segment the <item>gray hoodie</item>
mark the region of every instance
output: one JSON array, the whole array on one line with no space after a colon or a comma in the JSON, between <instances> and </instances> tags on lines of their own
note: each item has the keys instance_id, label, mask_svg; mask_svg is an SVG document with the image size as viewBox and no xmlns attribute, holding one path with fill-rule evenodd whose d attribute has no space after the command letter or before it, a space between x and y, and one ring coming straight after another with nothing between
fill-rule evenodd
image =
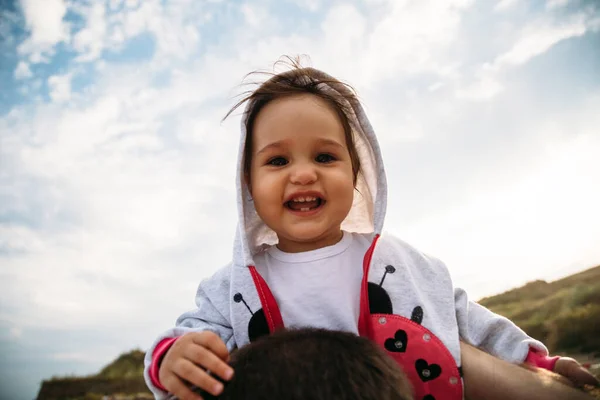
<instances>
[{"instance_id":1,"label":"gray hoodie","mask_svg":"<svg viewBox=\"0 0 600 400\"><path fill-rule=\"evenodd\" d=\"M462 388L459 339L463 340L510 362L516 363L524 361L531 347L547 355L547 350L543 344L529 337L510 321L469 300L465 291L454 287L447 269L439 260L425 255L393 236L381 234L386 210L387 194L386 178L379 146L371 126L360 104L353 104L350 118L361 167L352 208L342 226L342 230L369 235L372 244L363 261L364 271L359 333L382 345L402 366L415 388L416 399L435 394L436 399L462 399ZM276 302L254 267L253 257L260 251L278 242L275 233L263 223L257 214L244 179L242 158L246 137L245 122L252 104L248 104L242 120L236 184L239 222L234 243L231 263L200 283L196 296L197 308L181 315L173 328L160 335L146 354L144 375L147 384L158 400L168 395L151 383L149 375L152 354L157 344L165 339L180 336L193 331L212 331L221 337L230 351L282 325ZM338 91L344 88L321 83L326 90ZM313 71L326 80L334 79L319 71ZM303 321L294 321L294 325L301 325Z\"/></svg>"}]
</instances>

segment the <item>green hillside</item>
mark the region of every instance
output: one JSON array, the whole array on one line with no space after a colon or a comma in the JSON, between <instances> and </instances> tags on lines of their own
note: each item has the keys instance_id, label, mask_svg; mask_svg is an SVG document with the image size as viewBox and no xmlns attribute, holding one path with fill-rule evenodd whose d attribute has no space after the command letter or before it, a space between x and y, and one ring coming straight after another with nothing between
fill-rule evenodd
<instances>
[{"instance_id":1,"label":"green hillside","mask_svg":"<svg viewBox=\"0 0 600 400\"><path fill-rule=\"evenodd\" d=\"M141 400L154 399L145 384L143 377L143 365L144 353L140 350L135 350L121 355L95 375L84 377L56 377L43 381L36 400L102 400L105 395L111 395L114 400Z\"/></svg>"},{"instance_id":2,"label":"green hillside","mask_svg":"<svg viewBox=\"0 0 600 400\"><path fill-rule=\"evenodd\" d=\"M537 281L531 282L522 287L514 289L499 295L482 299L479 303L489 308L493 311L510 319L523 329L531 336L544 342L552 354L572 354L589 353L594 354L596 358L600 358L600 266L567 277L553 282Z\"/></svg>"},{"instance_id":3,"label":"green hillside","mask_svg":"<svg viewBox=\"0 0 600 400\"><path fill-rule=\"evenodd\" d=\"M114 361L102 369L97 376L104 378L143 378L143 371L144 369L143 364L145 352L137 349L128 353L122 354Z\"/></svg>"}]
</instances>

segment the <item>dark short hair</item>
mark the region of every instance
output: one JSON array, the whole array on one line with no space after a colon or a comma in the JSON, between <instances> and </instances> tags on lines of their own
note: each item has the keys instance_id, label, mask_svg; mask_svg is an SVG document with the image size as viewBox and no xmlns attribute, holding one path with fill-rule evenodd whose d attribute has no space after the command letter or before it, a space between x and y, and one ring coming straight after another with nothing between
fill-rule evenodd
<instances>
[{"instance_id":1,"label":"dark short hair","mask_svg":"<svg viewBox=\"0 0 600 400\"><path fill-rule=\"evenodd\" d=\"M223 392L218 398L206 393L201 393L204 399L238 400L268 400L277 399L300 400L413 400L412 387L399 365L378 346L369 340L349 333L307 328L295 330L282 330L258 340L232 353L230 362L235 371L234 378L226 384Z\"/></svg>"}]
</instances>

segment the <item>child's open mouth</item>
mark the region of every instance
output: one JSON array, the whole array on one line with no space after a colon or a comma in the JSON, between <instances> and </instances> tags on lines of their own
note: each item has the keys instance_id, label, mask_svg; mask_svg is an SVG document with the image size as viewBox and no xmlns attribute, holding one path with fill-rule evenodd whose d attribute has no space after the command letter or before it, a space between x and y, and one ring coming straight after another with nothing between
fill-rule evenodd
<instances>
[{"instance_id":1,"label":"child's open mouth","mask_svg":"<svg viewBox=\"0 0 600 400\"><path fill-rule=\"evenodd\" d=\"M325 204L325 200L318 197L307 196L303 197L298 197L291 200L285 203L285 206L289 209L296 212L309 212L317 210Z\"/></svg>"}]
</instances>

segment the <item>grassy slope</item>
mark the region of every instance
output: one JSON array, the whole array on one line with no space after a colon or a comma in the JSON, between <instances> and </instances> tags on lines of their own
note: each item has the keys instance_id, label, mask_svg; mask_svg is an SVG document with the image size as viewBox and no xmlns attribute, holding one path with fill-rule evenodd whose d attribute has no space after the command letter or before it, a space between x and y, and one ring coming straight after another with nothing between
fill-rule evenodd
<instances>
[{"instance_id":1,"label":"grassy slope","mask_svg":"<svg viewBox=\"0 0 600 400\"><path fill-rule=\"evenodd\" d=\"M128 353L122 354L114 361L102 369L98 376L104 378L130 378L143 377L143 369L144 371L143 362L145 353L138 349L136 349Z\"/></svg>"},{"instance_id":2,"label":"grassy slope","mask_svg":"<svg viewBox=\"0 0 600 400\"><path fill-rule=\"evenodd\" d=\"M600 266L573 275L553 282L537 281L531 282L524 286L499 295L482 299L480 303L497 313L505 316L513 321L530 335L544 342L552 353L559 354L589 353L596 354L600 357Z\"/></svg>"}]
</instances>

